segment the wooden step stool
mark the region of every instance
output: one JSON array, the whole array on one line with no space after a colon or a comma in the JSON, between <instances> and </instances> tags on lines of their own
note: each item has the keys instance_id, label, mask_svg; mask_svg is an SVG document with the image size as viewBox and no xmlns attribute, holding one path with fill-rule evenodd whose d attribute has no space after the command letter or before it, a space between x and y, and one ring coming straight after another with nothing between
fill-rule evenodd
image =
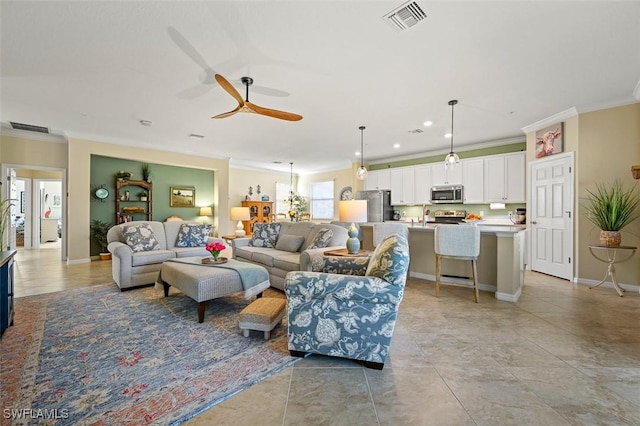
<instances>
[{"instance_id":1,"label":"wooden step stool","mask_svg":"<svg viewBox=\"0 0 640 426\"><path fill-rule=\"evenodd\" d=\"M249 337L249 330L264 331L264 339L269 339L271 330L281 321L284 315L287 300L279 298L269 298L263 297L257 299L242 310L239 316L239 327L243 332L243 337Z\"/></svg>"}]
</instances>

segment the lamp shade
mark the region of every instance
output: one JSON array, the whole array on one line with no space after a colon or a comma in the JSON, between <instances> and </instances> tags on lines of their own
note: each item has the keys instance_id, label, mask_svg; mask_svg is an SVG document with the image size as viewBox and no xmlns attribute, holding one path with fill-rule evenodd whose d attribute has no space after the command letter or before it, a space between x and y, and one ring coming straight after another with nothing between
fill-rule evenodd
<instances>
[{"instance_id":1,"label":"lamp shade","mask_svg":"<svg viewBox=\"0 0 640 426\"><path fill-rule=\"evenodd\" d=\"M367 200L347 200L345 201L339 201L339 217L340 221L347 222L367 222Z\"/></svg>"},{"instance_id":2,"label":"lamp shade","mask_svg":"<svg viewBox=\"0 0 640 426\"><path fill-rule=\"evenodd\" d=\"M211 207L200 207L199 215L202 216L211 216L213 215Z\"/></svg>"},{"instance_id":3,"label":"lamp shade","mask_svg":"<svg viewBox=\"0 0 640 426\"><path fill-rule=\"evenodd\" d=\"M232 207L231 210L231 220L236 221L250 220L250 211L249 207Z\"/></svg>"}]
</instances>

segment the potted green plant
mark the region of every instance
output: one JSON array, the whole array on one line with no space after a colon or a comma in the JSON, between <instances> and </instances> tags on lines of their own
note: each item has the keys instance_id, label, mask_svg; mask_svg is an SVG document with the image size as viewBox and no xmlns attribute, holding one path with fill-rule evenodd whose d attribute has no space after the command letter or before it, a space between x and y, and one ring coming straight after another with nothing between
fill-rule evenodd
<instances>
[{"instance_id":1,"label":"potted green plant","mask_svg":"<svg viewBox=\"0 0 640 426\"><path fill-rule=\"evenodd\" d=\"M600 228L600 245L611 247L619 247L622 239L619 231L639 217L638 207L640 204L640 195L636 190L636 185L625 187L618 178L610 185L596 183L596 189L593 191L588 190L587 203L585 206L587 214L587 219Z\"/></svg>"},{"instance_id":2,"label":"potted green plant","mask_svg":"<svg viewBox=\"0 0 640 426\"><path fill-rule=\"evenodd\" d=\"M106 222L99 220L95 219L91 221L90 228L90 235L93 242L100 247L100 260L109 260L111 257L111 253L108 252L107 247L108 242L107 237L108 230L113 226Z\"/></svg>"},{"instance_id":3,"label":"potted green plant","mask_svg":"<svg viewBox=\"0 0 640 426\"><path fill-rule=\"evenodd\" d=\"M138 194L137 194L140 200L141 201L146 202L148 199L148 192L145 190L141 190L143 191L138 192Z\"/></svg>"},{"instance_id":4,"label":"potted green plant","mask_svg":"<svg viewBox=\"0 0 640 426\"><path fill-rule=\"evenodd\" d=\"M149 163L142 163L141 167L142 171L143 180L147 182L150 182L151 168Z\"/></svg>"}]
</instances>

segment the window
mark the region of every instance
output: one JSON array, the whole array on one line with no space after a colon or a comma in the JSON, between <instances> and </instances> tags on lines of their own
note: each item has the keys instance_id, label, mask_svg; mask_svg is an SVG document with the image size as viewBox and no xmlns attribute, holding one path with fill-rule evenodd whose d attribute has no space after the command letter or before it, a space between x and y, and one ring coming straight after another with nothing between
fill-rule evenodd
<instances>
[{"instance_id":1,"label":"window","mask_svg":"<svg viewBox=\"0 0 640 426\"><path fill-rule=\"evenodd\" d=\"M287 214L289 207L285 202L286 199L288 199L290 191L290 184L286 183L276 182L276 192L275 209L275 213L282 213Z\"/></svg>"},{"instance_id":2,"label":"window","mask_svg":"<svg viewBox=\"0 0 640 426\"><path fill-rule=\"evenodd\" d=\"M334 181L327 181L325 182L319 182L311 184L310 204L312 217L315 219L334 219Z\"/></svg>"}]
</instances>

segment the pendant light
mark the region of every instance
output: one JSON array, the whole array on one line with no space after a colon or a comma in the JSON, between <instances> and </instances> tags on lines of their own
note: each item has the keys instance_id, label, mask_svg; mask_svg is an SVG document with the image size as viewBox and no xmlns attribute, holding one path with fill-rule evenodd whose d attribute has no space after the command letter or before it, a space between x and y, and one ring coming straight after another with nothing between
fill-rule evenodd
<instances>
[{"instance_id":1,"label":"pendant light","mask_svg":"<svg viewBox=\"0 0 640 426\"><path fill-rule=\"evenodd\" d=\"M359 129L361 132L361 152L360 150L361 158L361 164L356 173L356 178L359 180L363 180L367 178L368 172L364 165L364 161L363 140L363 131L364 131L366 127L364 126L360 126Z\"/></svg>"},{"instance_id":2,"label":"pendant light","mask_svg":"<svg viewBox=\"0 0 640 426\"><path fill-rule=\"evenodd\" d=\"M459 102L456 100L450 100L447 104L451 106L451 133L450 152L445 158L444 165L446 169L450 168L454 168L455 166L459 164L460 160L458 155L453 151L453 146L454 138L453 134L454 124L454 106Z\"/></svg>"}]
</instances>

